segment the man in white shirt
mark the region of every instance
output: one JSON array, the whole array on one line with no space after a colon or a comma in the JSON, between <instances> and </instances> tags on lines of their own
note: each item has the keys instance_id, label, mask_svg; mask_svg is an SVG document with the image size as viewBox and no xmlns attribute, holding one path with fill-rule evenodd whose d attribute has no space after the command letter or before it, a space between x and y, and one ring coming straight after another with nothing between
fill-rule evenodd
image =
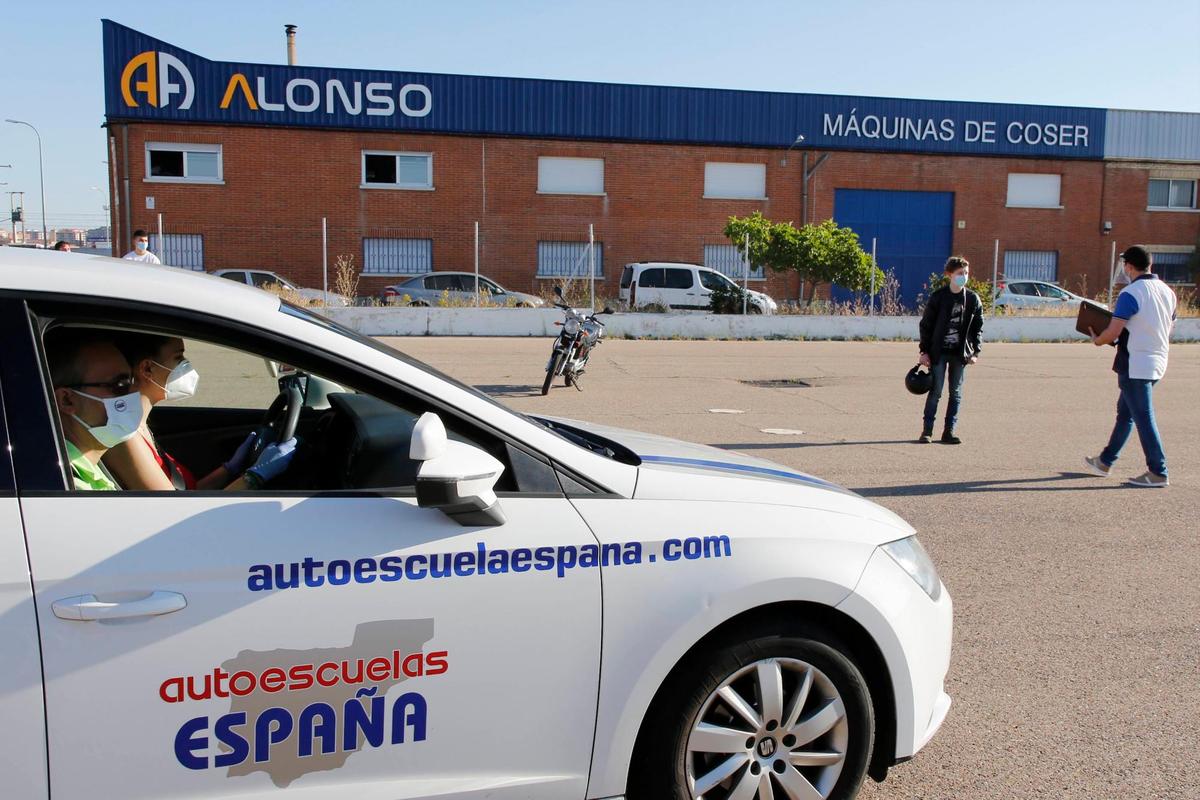
<instances>
[{"instance_id":1,"label":"man in white shirt","mask_svg":"<svg viewBox=\"0 0 1200 800\"><path fill-rule=\"evenodd\" d=\"M161 263L160 259L148 250L148 235L143 229L139 229L134 232L133 238L134 246L134 250L127 253L122 257L126 260L130 260L157 265Z\"/></svg>"},{"instance_id":2,"label":"man in white shirt","mask_svg":"<svg viewBox=\"0 0 1200 800\"><path fill-rule=\"evenodd\" d=\"M1117 352L1112 371L1117 373L1120 392L1116 422L1108 444L1098 457L1085 457L1086 466L1096 474L1106 477L1135 426L1146 458L1147 471L1127 482L1137 486L1157 488L1168 486L1167 465L1153 410L1152 389L1166 372L1171 329L1176 316L1177 300L1174 292L1151 272L1151 256L1144 248L1134 245L1121 254L1122 269L1131 283L1118 295L1110 325L1101 333L1090 332L1096 346L1117 342Z\"/></svg>"}]
</instances>

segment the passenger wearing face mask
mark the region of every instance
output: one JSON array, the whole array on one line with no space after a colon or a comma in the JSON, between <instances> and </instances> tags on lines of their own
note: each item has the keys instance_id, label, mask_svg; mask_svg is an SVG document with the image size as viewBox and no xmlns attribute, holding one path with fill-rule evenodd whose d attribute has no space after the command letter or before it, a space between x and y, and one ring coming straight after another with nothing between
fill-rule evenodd
<instances>
[{"instance_id":1,"label":"passenger wearing face mask","mask_svg":"<svg viewBox=\"0 0 1200 800\"><path fill-rule=\"evenodd\" d=\"M134 232L133 239L134 249L123 256L123 259L158 265L161 263L160 259L148 249L148 236L145 230L139 229Z\"/></svg>"},{"instance_id":2,"label":"passenger wearing face mask","mask_svg":"<svg viewBox=\"0 0 1200 800\"><path fill-rule=\"evenodd\" d=\"M49 333L45 340L55 401L66 441L66 450L75 490L88 491L112 491L120 488L101 460L105 453L136 435L143 416L143 407L133 383L129 365L110 337L101 332L86 329L60 328Z\"/></svg>"},{"instance_id":3,"label":"passenger wearing face mask","mask_svg":"<svg viewBox=\"0 0 1200 800\"><path fill-rule=\"evenodd\" d=\"M965 366L977 363L981 347L981 334L983 321L982 302L977 294L966 287L969 275L969 262L964 258L957 256L948 259L944 268L948 283L931 294L920 323L919 363L931 370L932 384L924 409L922 430L918 442L929 443L932 437L938 405L945 381L949 378L950 394L947 405L944 428L940 441L946 444L960 444L961 440L955 431L960 405Z\"/></svg>"},{"instance_id":4,"label":"passenger wearing face mask","mask_svg":"<svg viewBox=\"0 0 1200 800\"><path fill-rule=\"evenodd\" d=\"M290 462L296 443L294 439L266 447L251 470L243 471L257 437L253 432L243 441L228 460L207 475L197 479L189 469L159 447L146 421L153 406L161 402L185 399L194 395L199 382L199 374L187 359L182 338L147 334L124 334L117 339L117 344L129 365L138 402L143 411L136 435L109 450L102 461L127 489L148 490L198 489L203 490L242 490L256 487L282 473Z\"/></svg>"}]
</instances>

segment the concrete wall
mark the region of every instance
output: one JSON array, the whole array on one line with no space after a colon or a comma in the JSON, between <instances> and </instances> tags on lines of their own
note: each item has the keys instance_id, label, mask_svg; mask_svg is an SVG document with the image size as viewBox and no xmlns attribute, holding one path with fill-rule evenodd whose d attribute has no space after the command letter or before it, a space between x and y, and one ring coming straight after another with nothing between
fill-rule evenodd
<instances>
[{"instance_id":1,"label":"concrete wall","mask_svg":"<svg viewBox=\"0 0 1200 800\"><path fill-rule=\"evenodd\" d=\"M743 339L917 339L919 317L783 316L635 313L607 317L607 336L630 338ZM395 308L353 307L324 309L328 317L363 334L375 336L557 336L563 313L552 309ZM984 327L984 341L1081 341L1085 338L1074 331L1075 318L1053 317L1008 317L986 319ZM1173 341L1200 341L1200 319L1188 318L1177 321L1172 337Z\"/></svg>"}]
</instances>

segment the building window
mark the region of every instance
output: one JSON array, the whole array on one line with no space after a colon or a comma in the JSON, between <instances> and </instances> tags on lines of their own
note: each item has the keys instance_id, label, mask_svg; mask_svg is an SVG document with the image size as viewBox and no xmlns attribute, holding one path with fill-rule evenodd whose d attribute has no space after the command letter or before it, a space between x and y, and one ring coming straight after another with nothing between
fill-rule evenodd
<instances>
[{"instance_id":1,"label":"building window","mask_svg":"<svg viewBox=\"0 0 1200 800\"><path fill-rule=\"evenodd\" d=\"M157 233L150 233L148 248L161 260L164 265L200 271L204 270L203 236L199 234L165 234L161 243Z\"/></svg>"},{"instance_id":2,"label":"building window","mask_svg":"<svg viewBox=\"0 0 1200 800\"><path fill-rule=\"evenodd\" d=\"M152 182L178 182L220 184L223 180L222 146L218 144L188 144L147 142L146 147L146 180Z\"/></svg>"},{"instance_id":3,"label":"building window","mask_svg":"<svg viewBox=\"0 0 1200 800\"><path fill-rule=\"evenodd\" d=\"M384 151L362 151L362 183L360 188L384 188L418 190L432 190L432 154L426 153L392 152Z\"/></svg>"},{"instance_id":4,"label":"building window","mask_svg":"<svg viewBox=\"0 0 1200 800\"><path fill-rule=\"evenodd\" d=\"M558 278L563 277L588 278L589 244L584 242L539 241L537 248L537 278ZM603 242L596 241L594 254L595 278L604 279L603 262Z\"/></svg>"},{"instance_id":5,"label":"building window","mask_svg":"<svg viewBox=\"0 0 1200 800\"><path fill-rule=\"evenodd\" d=\"M1008 175L1007 207L1024 208L1061 208L1061 174L1029 174L1013 173Z\"/></svg>"},{"instance_id":6,"label":"building window","mask_svg":"<svg viewBox=\"0 0 1200 800\"><path fill-rule=\"evenodd\" d=\"M745 275L745 264L742 256L735 245L705 245L703 249L704 265L719 272L736 281L742 280ZM749 278L753 280L765 280L765 271L763 265L753 265L750 271Z\"/></svg>"},{"instance_id":7,"label":"building window","mask_svg":"<svg viewBox=\"0 0 1200 800\"><path fill-rule=\"evenodd\" d=\"M1192 257L1192 253L1169 252L1171 253L1151 252L1152 266L1152 272L1158 275L1160 279L1168 283L1181 284L1191 284L1196 281L1189 268L1189 262Z\"/></svg>"},{"instance_id":8,"label":"building window","mask_svg":"<svg viewBox=\"0 0 1200 800\"><path fill-rule=\"evenodd\" d=\"M1007 281L1026 280L1033 280L1049 282L1057 282L1058 251L1005 251L1004 258L1003 276Z\"/></svg>"},{"instance_id":9,"label":"building window","mask_svg":"<svg viewBox=\"0 0 1200 800\"><path fill-rule=\"evenodd\" d=\"M604 195L604 160L591 158L538 157L538 193L552 194Z\"/></svg>"},{"instance_id":10,"label":"building window","mask_svg":"<svg viewBox=\"0 0 1200 800\"><path fill-rule=\"evenodd\" d=\"M432 270L432 239L410 238L363 238L363 275L388 275L421 274Z\"/></svg>"},{"instance_id":11,"label":"building window","mask_svg":"<svg viewBox=\"0 0 1200 800\"><path fill-rule=\"evenodd\" d=\"M705 167L705 176L704 197L715 199L733 199L766 200L766 164L760 164L706 162Z\"/></svg>"},{"instance_id":12,"label":"building window","mask_svg":"<svg viewBox=\"0 0 1200 800\"><path fill-rule=\"evenodd\" d=\"M1148 207L1152 209L1170 209L1193 210L1197 208L1197 200L1196 181L1192 180L1160 179L1149 180Z\"/></svg>"}]
</instances>

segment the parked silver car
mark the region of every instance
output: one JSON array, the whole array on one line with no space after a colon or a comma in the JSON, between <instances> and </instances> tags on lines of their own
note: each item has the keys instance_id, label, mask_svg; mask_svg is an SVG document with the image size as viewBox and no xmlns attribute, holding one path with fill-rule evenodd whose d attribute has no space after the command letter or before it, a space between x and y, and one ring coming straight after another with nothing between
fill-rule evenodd
<instances>
[{"instance_id":1,"label":"parked silver car","mask_svg":"<svg viewBox=\"0 0 1200 800\"><path fill-rule=\"evenodd\" d=\"M278 287L286 292L293 292L307 303L325 304L327 295L330 306L348 306L353 303L350 299L331 291L327 294L324 290L299 287L289 280L271 271L251 269L220 269L210 274L238 282L269 290L273 287Z\"/></svg>"},{"instance_id":2,"label":"parked silver car","mask_svg":"<svg viewBox=\"0 0 1200 800\"><path fill-rule=\"evenodd\" d=\"M381 298L384 304L404 304L416 306L436 305L447 294L452 301L468 303L473 301L476 276L473 272L438 271L415 276L400 283L385 287ZM544 299L534 295L507 290L494 281L481 275L478 278L480 292L492 302L502 305L520 307L541 307L545 305Z\"/></svg>"},{"instance_id":3,"label":"parked silver car","mask_svg":"<svg viewBox=\"0 0 1200 800\"><path fill-rule=\"evenodd\" d=\"M1042 308L1055 307L1071 309L1077 309L1082 301L1087 299L1066 290L1055 284L1043 281L1031 280L1001 281L998 286L998 293L994 301L994 307L998 309L1006 308L1017 309Z\"/></svg>"}]
</instances>

